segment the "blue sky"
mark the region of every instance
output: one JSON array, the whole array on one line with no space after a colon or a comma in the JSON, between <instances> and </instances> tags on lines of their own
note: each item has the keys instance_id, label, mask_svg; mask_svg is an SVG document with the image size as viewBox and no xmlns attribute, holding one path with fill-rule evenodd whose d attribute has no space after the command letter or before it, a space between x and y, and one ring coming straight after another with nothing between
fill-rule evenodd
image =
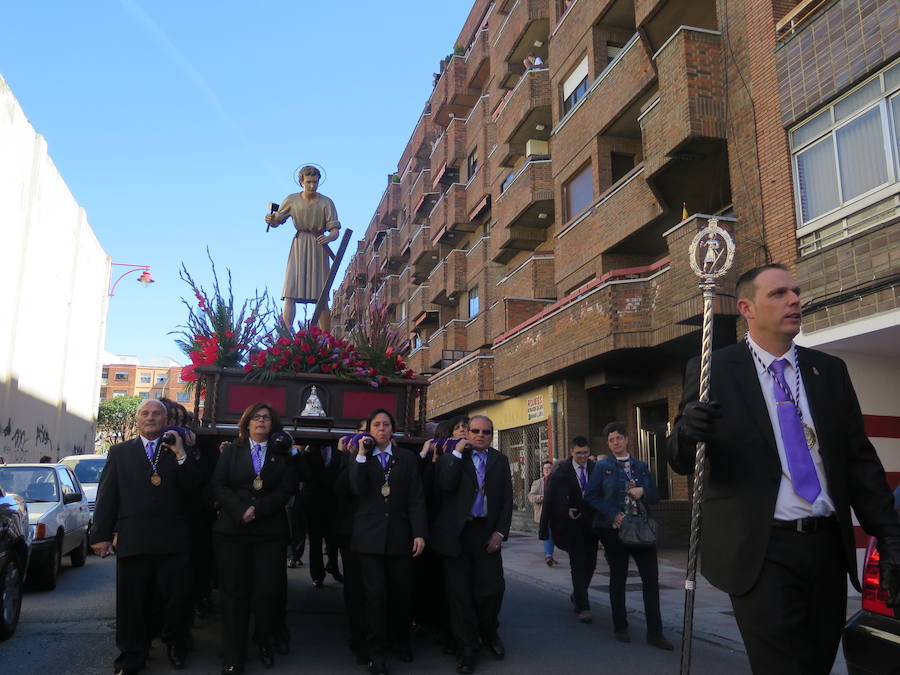
<instances>
[{"instance_id":1,"label":"blue sky","mask_svg":"<svg viewBox=\"0 0 900 675\"><path fill-rule=\"evenodd\" d=\"M362 236L429 94L439 60L449 53L473 3L463 0L395 0L391 2L345 2L120 0L58 1L5 3L0 29L0 70L37 132L46 137L52 157L108 254L117 262L149 264L157 283L144 288L129 277L121 282L109 307L106 349L112 353L170 357L186 362L168 333L186 318L179 298L191 295L177 273L182 260L197 279L208 281L207 245L219 269L231 268L238 300L265 286L278 298L293 227L264 232L266 205L298 190L291 176L303 162L319 162L328 172L320 191L334 199L343 225Z\"/></svg>"}]
</instances>

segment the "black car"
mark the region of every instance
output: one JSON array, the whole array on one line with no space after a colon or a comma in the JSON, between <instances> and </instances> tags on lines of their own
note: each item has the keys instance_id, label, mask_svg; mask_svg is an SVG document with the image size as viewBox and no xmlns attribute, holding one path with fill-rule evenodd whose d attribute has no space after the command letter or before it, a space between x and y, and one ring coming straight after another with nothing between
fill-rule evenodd
<instances>
[{"instance_id":1,"label":"black car","mask_svg":"<svg viewBox=\"0 0 900 675\"><path fill-rule=\"evenodd\" d=\"M887 593L880 588L879 554L876 545L876 540L872 538L867 547L863 569L862 587L862 609L849 620L843 635L843 646L846 662L850 675L900 675L900 611L896 608L890 608L885 604Z\"/></svg>"},{"instance_id":2,"label":"black car","mask_svg":"<svg viewBox=\"0 0 900 675\"><path fill-rule=\"evenodd\" d=\"M6 494L0 487L0 641L5 640L12 636L18 624L22 599L22 591L29 559L30 543L30 532L26 502L17 494Z\"/></svg>"}]
</instances>

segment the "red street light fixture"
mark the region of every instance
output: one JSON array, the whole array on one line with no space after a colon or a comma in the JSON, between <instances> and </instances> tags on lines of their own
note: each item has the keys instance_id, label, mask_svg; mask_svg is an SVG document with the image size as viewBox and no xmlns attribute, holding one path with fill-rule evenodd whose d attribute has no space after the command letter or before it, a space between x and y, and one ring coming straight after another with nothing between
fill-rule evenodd
<instances>
[{"instance_id":1,"label":"red street light fixture","mask_svg":"<svg viewBox=\"0 0 900 675\"><path fill-rule=\"evenodd\" d=\"M136 281L145 286L155 282L150 273L150 269L148 265L136 265L112 262L110 266L120 266L129 268L115 280L108 293L108 297L113 297L115 289L119 282L127 275L142 269L142 271Z\"/></svg>"}]
</instances>

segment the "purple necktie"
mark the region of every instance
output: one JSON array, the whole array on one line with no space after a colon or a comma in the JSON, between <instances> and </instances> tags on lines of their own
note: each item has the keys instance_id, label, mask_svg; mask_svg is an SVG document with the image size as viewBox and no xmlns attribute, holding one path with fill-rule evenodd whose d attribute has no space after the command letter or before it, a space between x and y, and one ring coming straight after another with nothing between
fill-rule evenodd
<instances>
[{"instance_id":1,"label":"purple necktie","mask_svg":"<svg viewBox=\"0 0 900 675\"><path fill-rule=\"evenodd\" d=\"M389 456L387 453L383 452L378 455L378 458L381 464L383 470L385 470L388 462Z\"/></svg>"},{"instance_id":2,"label":"purple necktie","mask_svg":"<svg viewBox=\"0 0 900 675\"><path fill-rule=\"evenodd\" d=\"M146 446L145 450L147 455L148 460L152 462L153 457L154 453L155 441L149 441Z\"/></svg>"},{"instance_id":3,"label":"purple necktie","mask_svg":"<svg viewBox=\"0 0 900 675\"><path fill-rule=\"evenodd\" d=\"M261 445L257 443L253 447L251 453L254 471L257 475L260 473L262 466Z\"/></svg>"},{"instance_id":4,"label":"purple necktie","mask_svg":"<svg viewBox=\"0 0 900 675\"><path fill-rule=\"evenodd\" d=\"M821 487L802 425L795 403L791 398L784 374L787 362L784 358L773 361L769 368L776 381L773 386L780 429L791 478L795 492L811 504L821 492Z\"/></svg>"},{"instance_id":5,"label":"purple necktie","mask_svg":"<svg viewBox=\"0 0 900 675\"><path fill-rule=\"evenodd\" d=\"M579 465L579 482L581 489L582 493L584 493L586 488L587 483L585 467Z\"/></svg>"},{"instance_id":6,"label":"purple necktie","mask_svg":"<svg viewBox=\"0 0 900 675\"><path fill-rule=\"evenodd\" d=\"M485 517L485 502L484 487L486 468L486 453L475 451L472 455L476 470L477 487L478 487L475 500L471 512L472 517Z\"/></svg>"}]
</instances>

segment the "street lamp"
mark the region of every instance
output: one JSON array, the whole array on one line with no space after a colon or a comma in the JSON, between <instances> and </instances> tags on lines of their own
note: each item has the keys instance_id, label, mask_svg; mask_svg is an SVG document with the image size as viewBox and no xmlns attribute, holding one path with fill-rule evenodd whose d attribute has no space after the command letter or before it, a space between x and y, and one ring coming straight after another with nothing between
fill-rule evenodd
<instances>
[{"instance_id":1,"label":"street lamp","mask_svg":"<svg viewBox=\"0 0 900 675\"><path fill-rule=\"evenodd\" d=\"M116 279L109 291L108 297L113 297L116 286L124 277L136 271L141 270L141 273L136 281L145 286L155 282L150 273L150 269L148 265L136 265L112 262L110 266L120 266L129 268Z\"/></svg>"}]
</instances>

